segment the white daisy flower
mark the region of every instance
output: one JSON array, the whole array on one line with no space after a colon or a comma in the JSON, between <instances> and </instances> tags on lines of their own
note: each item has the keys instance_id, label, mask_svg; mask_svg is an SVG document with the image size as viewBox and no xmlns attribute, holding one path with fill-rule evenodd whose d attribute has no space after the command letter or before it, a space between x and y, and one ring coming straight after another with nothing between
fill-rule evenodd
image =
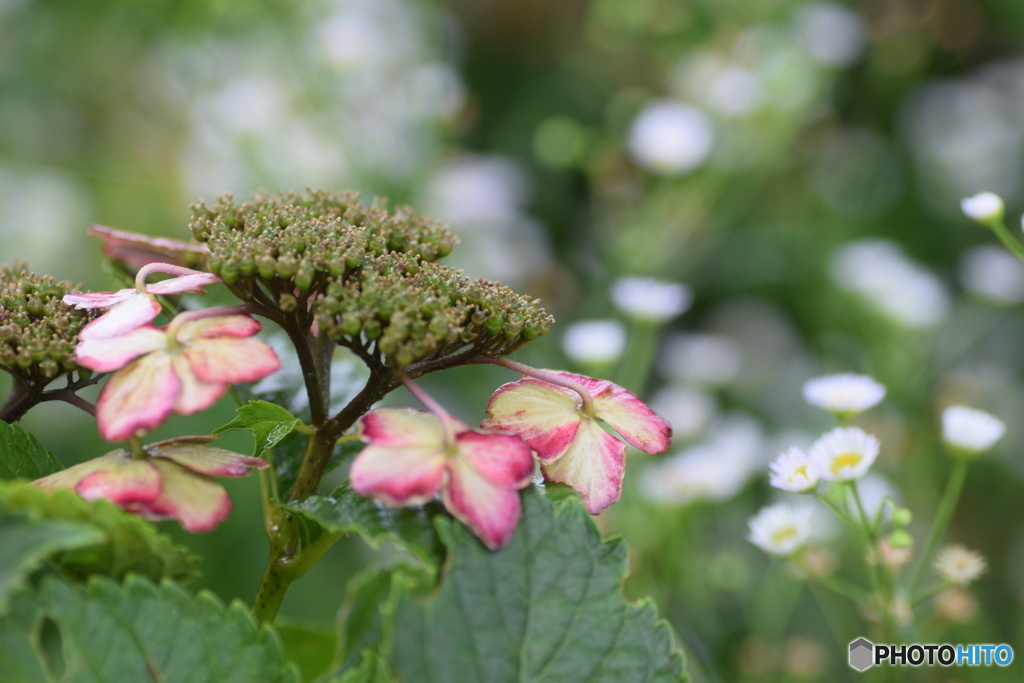
<instances>
[{"instance_id":1,"label":"white daisy flower","mask_svg":"<svg viewBox=\"0 0 1024 683\"><path fill-rule=\"evenodd\" d=\"M985 559L977 552L958 544L952 544L944 547L938 552L933 562L933 567L946 583L964 586L976 580L985 573L987 566Z\"/></svg>"},{"instance_id":2,"label":"white daisy flower","mask_svg":"<svg viewBox=\"0 0 1024 683\"><path fill-rule=\"evenodd\" d=\"M810 404L839 415L850 416L864 411L880 403L886 395L885 387L869 376L849 373L843 373L813 378L805 383L803 389L804 399Z\"/></svg>"},{"instance_id":3,"label":"white daisy flower","mask_svg":"<svg viewBox=\"0 0 1024 683\"><path fill-rule=\"evenodd\" d=\"M625 349L627 341L627 333L625 327L617 320L589 320L572 323L566 328L562 340L562 347L567 357L579 364L598 363L613 363L621 357Z\"/></svg>"},{"instance_id":4,"label":"white daisy flower","mask_svg":"<svg viewBox=\"0 0 1024 683\"><path fill-rule=\"evenodd\" d=\"M770 465L770 484L774 487L787 491L799 493L812 491L817 485L820 477L817 464L806 452L796 447L792 447L779 455Z\"/></svg>"},{"instance_id":5,"label":"white daisy flower","mask_svg":"<svg viewBox=\"0 0 1024 683\"><path fill-rule=\"evenodd\" d=\"M990 449L1004 434L1006 428L1003 422L989 413L962 405L954 405L946 408L942 414L942 438L947 445L966 454L979 454Z\"/></svg>"},{"instance_id":6,"label":"white daisy flower","mask_svg":"<svg viewBox=\"0 0 1024 683\"><path fill-rule=\"evenodd\" d=\"M812 534L812 521L813 509L809 506L798 506L782 503L762 508L757 514L748 521L749 532L746 538L769 554L783 557L790 556L808 543Z\"/></svg>"},{"instance_id":7,"label":"white daisy flower","mask_svg":"<svg viewBox=\"0 0 1024 683\"><path fill-rule=\"evenodd\" d=\"M856 427L838 427L823 435L811 446L810 455L818 466L821 477L826 480L843 482L855 480L863 476L878 456L880 445L877 438Z\"/></svg>"},{"instance_id":8,"label":"white daisy flower","mask_svg":"<svg viewBox=\"0 0 1024 683\"><path fill-rule=\"evenodd\" d=\"M676 176L690 172L703 164L710 154L714 143L714 127L709 117L697 108L669 100L656 100L646 106L632 124L628 133L627 145L630 155L637 164L653 172L665 175Z\"/></svg>"},{"instance_id":9,"label":"white daisy flower","mask_svg":"<svg viewBox=\"0 0 1024 683\"><path fill-rule=\"evenodd\" d=\"M611 288L611 298L616 307L623 313L629 317L656 322L665 322L674 318L689 309L693 301L693 294L689 287L681 283L638 277L622 277L615 281Z\"/></svg>"},{"instance_id":10,"label":"white daisy flower","mask_svg":"<svg viewBox=\"0 0 1024 683\"><path fill-rule=\"evenodd\" d=\"M983 192L961 200L961 209L967 217L979 222L986 222L1001 219L1004 211L1004 204L1002 199L997 195L991 192Z\"/></svg>"}]
</instances>

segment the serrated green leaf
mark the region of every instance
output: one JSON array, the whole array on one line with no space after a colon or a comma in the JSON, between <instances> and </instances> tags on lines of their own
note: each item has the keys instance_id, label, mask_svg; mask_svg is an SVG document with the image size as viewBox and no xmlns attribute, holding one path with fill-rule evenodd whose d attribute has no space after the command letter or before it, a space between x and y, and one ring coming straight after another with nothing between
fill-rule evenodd
<instances>
[{"instance_id":1,"label":"serrated green leaf","mask_svg":"<svg viewBox=\"0 0 1024 683\"><path fill-rule=\"evenodd\" d=\"M0 480L25 479L33 480L64 469L63 465L30 434L17 426L0 421Z\"/></svg>"},{"instance_id":2,"label":"serrated green leaf","mask_svg":"<svg viewBox=\"0 0 1024 683\"><path fill-rule=\"evenodd\" d=\"M329 668L334 658L337 647L337 634L330 626L321 628L292 624L277 618L275 626L287 659L297 665L303 681L312 681Z\"/></svg>"},{"instance_id":3,"label":"serrated green leaf","mask_svg":"<svg viewBox=\"0 0 1024 683\"><path fill-rule=\"evenodd\" d=\"M185 582L194 577L200 559L181 546L177 546L151 523L124 511L105 500L86 501L70 490L44 491L28 484L16 482L0 482L0 513L19 514L38 521L83 523L94 528L103 536L97 543L58 552L48 558L67 575L83 579L95 573L120 578L132 571L157 580L166 577Z\"/></svg>"},{"instance_id":4,"label":"serrated green leaf","mask_svg":"<svg viewBox=\"0 0 1024 683\"><path fill-rule=\"evenodd\" d=\"M442 586L434 595L424 599L403 596L394 619L395 630L391 649L398 678L403 681L488 682L525 681L557 683L677 682L686 680L681 652L674 651L668 624L659 621L652 603L630 604L623 599L621 588L626 569L626 548L622 540L602 541L591 519L577 500L563 499L553 503L537 490L526 490L523 497L523 518L509 545L497 552L489 552L464 526L442 515L435 520L450 554Z\"/></svg>"},{"instance_id":5,"label":"serrated green leaf","mask_svg":"<svg viewBox=\"0 0 1024 683\"><path fill-rule=\"evenodd\" d=\"M122 586L108 579L94 579L81 588L56 579L46 580L37 593L18 592L10 615L0 618L0 666L17 663L21 680L43 683L52 679L38 676L45 667L38 625L45 619L51 620L60 633L65 674L60 680L72 683L123 683L137 681L159 681L167 683L298 683L297 670L286 662L279 641L272 629L259 627L250 612L238 602L226 607L208 592L192 598L170 581L158 586L139 576L130 576ZM37 659L34 671L28 652Z\"/></svg>"},{"instance_id":6,"label":"serrated green leaf","mask_svg":"<svg viewBox=\"0 0 1024 683\"><path fill-rule=\"evenodd\" d=\"M237 415L231 422L213 431L214 435L237 430L248 430L252 432L255 444L253 457L262 457L263 453L277 445L297 427L301 424L301 420L295 417L284 408L269 402L256 400L236 409Z\"/></svg>"},{"instance_id":7,"label":"serrated green leaf","mask_svg":"<svg viewBox=\"0 0 1024 683\"><path fill-rule=\"evenodd\" d=\"M382 541L389 541L407 550L431 567L439 567L444 555L444 549L432 523L432 516L440 510L440 506L432 504L422 508L392 508L356 494L347 482L329 495L315 495L299 503L282 507L329 533L340 534L357 533L373 547L378 547Z\"/></svg>"},{"instance_id":8,"label":"serrated green leaf","mask_svg":"<svg viewBox=\"0 0 1024 683\"><path fill-rule=\"evenodd\" d=\"M2 514L0 518L0 614L5 610L7 598L11 591L22 583L24 579L50 556L57 552L102 543L106 536L93 526L77 522L35 520L23 515Z\"/></svg>"}]
</instances>

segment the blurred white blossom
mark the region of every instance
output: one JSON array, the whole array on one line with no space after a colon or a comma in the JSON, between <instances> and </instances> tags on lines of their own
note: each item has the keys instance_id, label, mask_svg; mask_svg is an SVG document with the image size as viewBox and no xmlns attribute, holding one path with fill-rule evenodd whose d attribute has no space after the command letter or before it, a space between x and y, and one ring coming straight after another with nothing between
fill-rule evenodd
<instances>
[{"instance_id":1,"label":"blurred white blossom","mask_svg":"<svg viewBox=\"0 0 1024 683\"><path fill-rule=\"evenodd\" d=\"M975 581L983 575L987 569L987 563L981 554L958 544L952 544L942 547L934 558L933 567L944 581L952 585L964 586Z\"/></svg>"},{"instance_id":2,"label":"blurred white blossom","mask_svg":"<svg viewBox=\"0 0 1024 683\"><path fill-rule=\"evenodd\" d=\"M718 411L717 401L711 394L697 389L669 386L662 389L655 393L650 402L651 408L669 422L673 430L673 437L677 442L691 440L703 434Z\"/></svg>"},{"instance_id":3,"label":"blurred white blossom","mask_svg":"<svg viewBox=\"0 0 1024 683\"><path fill-rule=\"evenodd\" d=\"M878 456L880 443L877 438L856 427L838 427L820 437L811 447L810 456L816 461L821 478L832 481L850 481L863 477Z\"/></svg>"},{"instance_id":4,"label":"blurred white blossom","mask_svg":"<svg viewBox=\"0 0 1024 683\"><path fill-rule=\"evenodd\" d=\"M757 514L748 521L748 539L767 553L782 557L790 556L808 544L812 536L812 519L816 512L810 505L793 505L785 503L779 503L761 509Z\"/></svg>"},{"instance_id":5,"label":"blurred white blossom","mask_svg":"<svg viewBox=\"0 0 1024 683\"><path fill-rule=\"evenodd\" d=\"M798 448L793 447L778 455L775 460L770 463L770 474L769 481L772 486L786 491L798 493L810 491L817 487L820 477L817 464L806 452Z\"/></svg>"},{"instance_id":6,"label":"blurred white blossom","mask_svg":"<svg viewBox=\"0 0 1024 683\"><path fill-rule=\"evenodd\" d=\"M667 175L680 175L696 169L707 159L714 142L714 130L711 120L702 112L694 107L670 100L657 100L647 105L634 121L628 133L627 145L631 156L636 163L650 171Z\"/></svg>"},{"instance_id":7,"label":"blurred white blossom","mask_svg":"<svg viewBox=\"0 0 1024 683\"><path fill-rule=\"evenodd\" d=\"M595 363L599 364L615 362L621 357L627 342L627 333L625 327L618 321L609 319L607 320L594 320L574 322L566 327L562 337L562 348L568 358L576 363L585 364Z\"/></svg>"},{"instance_id":8,"label":"blurred white blossom","mask_svg":"<svg viewBox=\"0 0 1024 683\"><path fill-rule=\"evenodd\" d=\"M942 438L947 445L970 454L977 454L989 450L1005 434L1006 428L1003 422L987 412L961 405L952 405L942 411Z\"/></svg>"},{"instance_id":9,"label":"blurred white blossom","mask_svg":"<svg viewBox=\"0 0 1024 683\"><path fill-rule=\"evenodd\" d=\"M869 239L849 243L836 250L830 264L833 279L841 288L857 293L882 313L901 325L915 329L933 328L948 315L950 304L948 291L939 278L906 257L901 248L893 242L879 239Z\"/></svg>"},{"instance_id":10,"label":"blurred white blossom","mask_svg":"<svg viewBox=\"0 0 1024 683\"><path fill-rule=\"evenodd\" d=\"M623 314L636 319L658 322L667 322L689 309L693 301L693 294L689 287L681 283L640 277L620 277L612 284L610 294L614 304Z\"/></svg>"},{"instance_id":11,"label":"blurred white blossom","mask_svg":"<svg viewBox=\"0 0 1024 683\"><path fill-rule=\"evenodd\" d=\"M961 200L960 206L962 211L967 217L980 222L984 222L1002 217L1004 210L1003 200L998 195L991 192L981 192Z\"/></svg>"},{"instance_id":12,"label":"blurred white blossom","mask_svg":"<svg viewBox=\"0 0 1024 683\"><path fill-rule=\"evenodd\" d=\"M803 385L803 398L810 404L836 414L848 416L860 413L880 403L886 395L885 387L869 376L850 373L843 373L812 378Z\"/></svg>"},{"instance_id":13,"label":"blurred white blossom","mask_svg":"<svg viewBox=\"0 0 1024 683\"><path fill-rule=\"evenodd\" d=\"M865 46L867 35L863 20L856 13L840 4L827 2L811 2L800 7L796 15L797 29L806 51L818 62L831 67L844 67L853 64L861 55Z\"/></svg>"},{"instance_id":14,"label":"blurred white blossom","mask_svg":"<svg viewBox=\"0 0 1024 683\"><path fill-rule=\"evenodd\" d=\"M671 378L707 386L723 386L732 382L739 374L742 358L739 344L729 336L704 333L684 333L671 336L666 340L661 356L661 364L664 372Z\"/></svg>"},{"instance_id":15,"label":"blurred white blossom","mask_svg":"<svg viewBox=\"0 0 1024 683\"><path fill-rule=\"evenodd\" d=\"M972 293L999 304L1014 305L1024 301L1024 262L1002 248L990 245L981 245L968 250L961 261L959 271L960 279L966 289Z\"/></svg>"}]
</instances>

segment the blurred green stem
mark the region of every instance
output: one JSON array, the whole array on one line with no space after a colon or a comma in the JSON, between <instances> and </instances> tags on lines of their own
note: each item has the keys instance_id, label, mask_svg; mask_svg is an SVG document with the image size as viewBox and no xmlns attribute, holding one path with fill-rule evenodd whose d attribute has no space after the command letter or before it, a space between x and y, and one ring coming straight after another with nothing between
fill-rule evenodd
<instances>
[{"instance_id":1,"label":"blurred green stem","mask_svg":"<svg viewBox=\"0 0 1024 683\"><path fill-rule=\"evenodd\" d=\"M879 540L861 499L856 481L852 481L848 484L857 509L868 548L869 576L881 602L879 606L879 614L886 638L892 636L896 631L893 619L894 591L888 572L881 561L879 544Z\"/></svg>"},{"instance_id":2,"label":"blurred green stem","mask_svg":"<svg viewBox=\"0 0 1024 683\"><path fill-rule=\"evenodd\" d=\"M958 458L954 462L946 488L936 514L935 520L927 538L924 548L914 569L910 583L910 595L915 594L931 562L932 557L939 543L947 528L959 500L965 482L968 466L968 461Z\"/></svg>"},{"instance_id":3,"label":"blurred green stem","mask_svg":"<svg viewBox=\"0 0 1024 683\"><path fill-rule=\"evenodd\" d=\"M1002 216L985 223L989 226L1006 247L1016 256L1024 262L1024 245L1013 236L1005 225Z\"/></svg>"},{"instance_id":4,"label":"blurred green stem","mask_svg":"<svg viewBox=\"0 0 1024 683\"><path fill-rule=\"evenodd\" d=\"M654 363L660 337L661 324L646 320L632 319L630 327L629 341L624 355L619 365L615 383L638 394L642 395Z\"/></svg>"}]
</instances>

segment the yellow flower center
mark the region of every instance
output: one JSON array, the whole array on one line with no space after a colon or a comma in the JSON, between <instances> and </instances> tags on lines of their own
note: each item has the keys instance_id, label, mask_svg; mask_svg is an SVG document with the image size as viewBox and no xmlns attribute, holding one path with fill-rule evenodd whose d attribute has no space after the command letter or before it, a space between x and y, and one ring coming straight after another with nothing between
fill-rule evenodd
<instances>
[{"instance_id":1,"label":"yellow flower center","mask_svg":"<svg viewBox=\"0 0 1024 683\"><path fill-rule=\"evenodd\" d=\"M789 480L792 482L796 480L800 477L802 477L809 480L810 478L807 472L807 465L802 465L795 469Z\"/></svg>"},{"instance_id":2,"label":"yellow flower center","mask_svg":"<svg viewBox=\"0 0 1024 683\"><path fill-rule=\"evenodd\" d=\"M863 458L860 453L844 453L837 456L832 461L830 469L835 476L840 476L841 472L844 468L857 466Z\"/></svg>"},{"instance_id":3,"label":"yellow flower center","mask_svg":"<svg viewBox=\"0 0 1024 683\"><path fill-rule=\"evenodd\" d=\"M795 527L789 526L777 530L771 534L771 539L773 543L780 545L789 540L797 536L797 531Z\"/></svg>"}]
</instances>

